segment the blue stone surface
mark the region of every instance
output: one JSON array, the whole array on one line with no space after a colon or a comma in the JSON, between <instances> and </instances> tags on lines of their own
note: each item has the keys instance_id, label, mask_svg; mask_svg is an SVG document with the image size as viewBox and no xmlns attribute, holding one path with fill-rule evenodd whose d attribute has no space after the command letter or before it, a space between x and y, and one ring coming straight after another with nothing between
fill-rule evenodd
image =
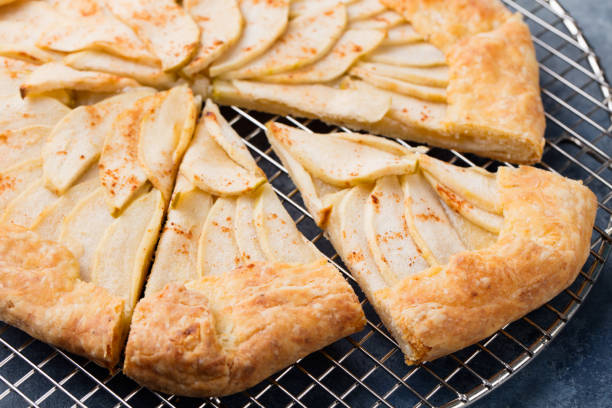
<instances>
[{"instance_id":1,"label":"blue stone surface","mask_svg":"<svg viewBox=\"0 0 612 408\"><path fill-rule=\"evenodd\" d=\"M530 364L506 383L471 406L480 408L485 407L523 407L542 408L554 407L558 408L583 407L612 407L612 258L607 264L590 294L578 312L554 341ZM561 0L562 4L575 19L590 45L599 57L602 68L608 73L608 83L612 74L612 0Z\"/></svg>"}]
</instances>

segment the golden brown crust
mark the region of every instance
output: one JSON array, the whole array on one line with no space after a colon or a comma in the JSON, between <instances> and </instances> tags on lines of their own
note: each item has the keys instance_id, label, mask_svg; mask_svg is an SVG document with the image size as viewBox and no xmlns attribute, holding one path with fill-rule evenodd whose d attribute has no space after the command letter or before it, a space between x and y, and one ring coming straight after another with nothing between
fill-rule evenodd
<instances>
[{"instance_id":1,"label":"golden brown crust","mask_svg":"<svg viewBox=\"0 0 612 408\"><path fill-rule=\"evenodd\" d=\"M573 282L589 254L590 241L597 203L594 194L579 183L548 172L529 167L515 169L503 168L497 173L505 220L498 242L480 251L465 252L454 255L448 265L433 268L406 278L394 287L383 289L374 294L374 302L388 327L401 343L406 343L407 363L414 363L434 359L467 346L490 335L508 323L541 306Z\"/></svg>"},{"instance_id":2,"label":"golden brown crust","mask_svg":"<svg viewBox=\"0 0 612 408\"><path fill-rule=\"evenodd\" d=\"M494 30L506 21L511 14L500 1L492 0L381 0L384 4L400 12L414 27L417 31L433 44L444 51L447 50L460 40L471 37L476 34Z\"/></svg>"},{"instance_id":3,"label":"golden brown crust","mask_svg":"<svg viewBox=\"0 0 612 408\"><path fill-rule=\"evenodd\" d=\"M282 368L338 339L360 330L365 325L365 318L355 294L335 268L322 260L309 265L294 265L262 263L249 265L218 276L209 276L185 285L169 284L163 290L140 301L135 310L127 346L124 372L143 385L166 392L198 397L228 395L250 387Z\"/></svg>"},{"instance_id":4,"label":"golden brown crust","mask_svg":"<svg viewBox=\"0 0 612 408\"><path fill-rule=\"evenodd\" d=\"M123 320L124 301L111 295L104 289L80 280L78 263L72 254L62 246L54 242L42 240L35 233L14 225L2 225L0 229L0 319L28 333L38 339L91 359L97 363L110 369L117 364L126 331L126 324Z\"/></svg>"},{"instance_id":5,"label":"golden brown crust","mask_svg":"<svg viewBox=\"0 0 612 408\"><path fill-rule=\"evenodd\" d=\"M449 66L449 85L447 89L448 107L445 121L450 132L456 134L470 134L479 138L485 146L488 139L503 140L522 145L524 152L514 158L516 162L527 163L537 162L542 154L544 143L545 117L540 95L538 69L535 53L528 28L519 15L515 15L500 27L492 32L479 34L464 40L455 45L447 54Z\"/></svg>"}]
</instances>

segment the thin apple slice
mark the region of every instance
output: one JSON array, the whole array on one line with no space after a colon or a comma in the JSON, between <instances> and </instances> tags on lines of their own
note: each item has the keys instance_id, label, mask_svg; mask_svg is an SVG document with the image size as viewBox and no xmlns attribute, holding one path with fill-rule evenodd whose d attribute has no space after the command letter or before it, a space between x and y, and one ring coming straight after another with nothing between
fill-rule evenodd
<instances>
[{"instance_id":1,"label":"thin apple slice","mask_svg":"<svg viewBox=\"0 0 612 408\"><path fill-rule=\"evenodd\" d=\"M340 137L335 134L321 134L311 133L275 122L267 125L267 133L269 138L274 138L280 144L314 176L326 182L339 187L346 187L374 180L380 177L388 175L399 175L415 170L416 158L412 154L396 155L380 149Z\"/></svg>"},{"instance_id":2,"label":"thin apple slice","mask_svg":"<svg viewBox=\"0 0 612 408\"><path fill-rule=\"evenodd\" d=\"M332 239L343 260L357 279L361 287L369 294L389 286L382 276L370 251L364 228L364 210L372 189L371 185L360 185L353 188L346 193L338 205L334 207L330 221L330 231Z\"/></svg>"},{"instance_id":3,"label":"thin apple slice","mask_svg":"<svg viewBox=\"0 0 612 408\"><path fill-rule=\"evenodd\" d=\"M138 36L160 60L164 71L174 70L187 63L197 49L200 36L199 28L186 11L173 0L105 0L106 4L114 15L134 30Z\"/></svg>"},{"instance_id":4,"label":"thin apple slice","mask_svg":"<svg viewBox=\"0 0 612 408\"><path fill-rule=\"evenodd\" d=\"M109 292L126 300L126 315L130 315L133 308L137 303L159 233L165 209L165 203L160 191L154 189L132 203L121 216L108 227L95 251L93 266L92 282L101 287L106 288Z\"/></svg>"},{"instance_id":5,"label":"thin apple slice","mask_svg":"<svg viewBox=\"0 0 612 408\"><path fill-rule=\"evenodd\" d=\"M27 161L41 158L42 152L42 147L46 138L50 133L52 128L48 126L30 126L16 130L10 130L0 133L0 171L9 168L16 163L20 161Z\"/></svg>"},{"instance_id":6,"label":"thin apple slice","mask_svg":"<svg viewBox=\"0 0 612 408\"><path fill-rule=\"evenodd\" d=\"M139 99L151 93L151 90L142 89L137 91L121 94L90 106L81 106L72 111L61 120L53 129L43 148L44 170L44 175L47 187L60 195L67 190L89 166L97 160L102 150L105 138L112 129L112 125L118 114Z\"/></svg>"},{"instance_id":7,"label":"thin apple slice","mask_svg":"<svg viewBox=\"0 0 612 408\"><path fill-rule=\"evenodd\" d=\"M45 187L42 178L31 184L20 194L8 204L0 219L1 223L11 223L22 226L29 229L36 219L46 208L54 203L59 197Z\"/></svg>"},{"instance_id":8,"label":"thin apple slice","mask_svg":"<svg viewBox=\"0 0 612 408\"><path fill-rule=\"evenodd\" d=\"M263 175L262 171L257 165L255 161L249 152L241 137L238 135L221 114L217 105L212 102L209 98L203 112L203 120L210 137L219 145L232 160L242 167L257 175Z\"/></svg>"},{"instance_id":9,"label":"thin apple slice","mask_svg":"<svg viewBox=\"0 0 612 408\"><path fill-rule=\"evenodd\" d=\"M346 7L342 4L338 4L328 9L323 9L314 14L300 16L290 21L285 32L274 44L270 49L238 70L229 72L222 76L226 78L255 78L284 72L303 67L320 59L330 51L343 32L347 23Z\"/></svg>"},{"instance_id":10,"label":"thin apple slice","mask_svg":"<svg viewBox=\"0 0 612 408\"><path fill-rule=\"evenodd\" d=\"M215 77L227 72L238 68L246 64L265 52L285 30L288 24L289 0L262 1L258 0L240 0L240 11L244 20L244 28L240 39L219 58L214 63L209 70L211 77Z\"/></svg>"},{"instance_id":11,"label":"thin apple slice","mask_svg":"<svg viewBox=\"0 0 612 408\"><path fill-rule=\"evenodd\" d=\"M257 231L254 220L254 211L256 203L256 199L258 195L256 190L256 192L239 196L236 201L235 226L234 225L235 238L243 264L248 264L254 262L264 262L268 260L262 249L258 239Z\"/></svg>"},{"instance_id":12,"label":"thin apple slice","mask_svg":"<svg viewBox=\"0 0 612 408\"><path fill-rule=\"evenodd\" d=\"M73 186L52 204L46 207L31 224L30 228L46 240L58 241L63 221L68 214L74 209L75 205L83 198L89 195L99 188L98 173L96 166L92 166L79 180L79 182Z\"/></svg>"},{"instance_id":13,"label":"thin apple slice","mask_svg":"<svg viewBox=\"0 0 612 408\"><path fill-rule=\"evenodd\" d=\"M103 3L97 0L73 0L69 1L57 0L52 0L51 4L63 18L59 18L56 24L49 25L42 33L37 41L37 45L43 48L61 52L70 53L86 50L100 50L118 56L152 64L159 62L156 56L152 54L131 29L115 17Z\"/></svg>"},{"instance_id":14,"label":"thin apple slice","mask_svg":"<svg viewBox=\"0 0 612 408\"><path fill-rule=\"evenodd\" d=\"M402 189L397 176L379 178L365 205L364 216L364 229L369 248L383 278L390 287L405 277L427 269L429 265L412 239L408 227L405 215L405 207Z\"/></svg>"},{"instance_id":15,"label":"thin apple slice","mask_svg":"<svg viewBox=\"0 0 612 408\"><path fill-rule=\"evenodd\" d=\"M238 0L184 0L183 6L191 16L200 28L200 45L197 52L189 64L182 69L189 77L205 69L228 49L238 41L243 29L243 21Z\"/></svg>"},{"instance_id":16,"label":"thin apple slice","mask_svg":"<svg viewBox=\"0 0 612 408\"><path fill-rule=\"evenodd\" d=\"M359 67L354 67L350 70L350 74L363 80L379 88L420 99L434 102L445 103L446 101L446 89L415 84L400 80L379 75L369 70L363 69Z\"/></svg>"},{"instance_id":17,"label":"thin apple slice","mask_svg":"<svg viewBox=\"0 0 612 408\"><path fill-rule=\"evenodd\" d=\"M406 23L401 25L396 26L389 29L387 33L387 38L382 42L386 45L394 45L415 43L425 41L424 37L417 32L416 31L411 24Z\"/></svg>"},{"instance_id":18,"label":"thin apple slice","mask_svg":"<svg viewBox=\"0 0 612 408\"><path fill-rule=\"evenodd\" d=\"M448 67L444 66L423 68L419 67L404 67L379 63L360 63L355 66L361 70L365 70L383 77L392 78L417 84L435 87L444 88L448 85Z\"/></svg>"},{"instance_id":19,"label":"thin apple slice","mask_svg":"<svg viewBox=\"0 0 612 408\"><path fill-rule=\"evenodd\" d=\"M268 139L277 156L281 159L291 178L298 188L300 192L308 211L312 214L316 224L322 227L326 224L331 209L329 206L324 207L312 177L305 169L300 162L295 159L275 137L269 137ZM272 123L268 123L266 127L272 126ZM273 130L269 130L271 133Z\"/></svg>"},{"instance_id":20,"label":"thin apple slice","mask_svg":"<svg viewBox=\"0 0 612 408\"><path fill-rule=\"evenodd\" d=\"M361 20L366 19L381 13L386 10L386 6L382 4L382 2L378 0L360 0L356 2L351 4L347 8L348 15L349 21Z\"/></svg>"},{"instance_id":21,"label":"thin apple slice","mask_svg":"<svg viewBox=\"0 0 612 408\"><path fill-rule=\"evenodd\" d=\"M15 198L31 184L37 180L42 176L42 160L40 158L21 162L1 172L0 173L0 210L2 210Z\"/></svg>"},{"instance_id":22,"label":"thin apple slice","mask_svg":"<svg viewBox=\"0 0 612 408\"><path fill-rule=\"evenodd\" d=\"M329 121L347 123L375 123L382 119L389 109L391 102L391 97L377 93L371 93L367 94L349 89L340 89L324 85L286 85L235 80L230 83L223 81L214 81L213 86L213 98L221 103L236 104L249 107L253 107L281 114L294 114Z\"/></svg>"},{"instance_id":23,"label":"thin apple slice","mask_svg":"<svg viewBox=\"0 0 612 408\"><path fill-rule=\"evenodd\" d=\"M200 275L197 262L198 244L206 218L213 204L213 199L211 195L199 189L188 181L185 177L178 175L177 181L170 208L155 254L155 260L147 282L145 295L148 296L162 289L169 282L184 282L198 279Z\"/></svg>"},{"instance_id":24,"label":"thin apple slice","mask_svg":"<svg viewBox=\"0 0 612 408\"><path fill-rule=\"evenodd\" d=\"M3 114L0 118L0 131L15 130L31 126L53 126L70 112L69 108L54 98L41 96L35 97L22 98L17 94L9 97L0 97L0 110Z\"/></svg>"},{"instance_id":25,"label":"thin apple slice","mask_svg":"<svg viewBox=\"0 0 612 408\"><path fill-rule=\"evenodd\" d=\"M27 80L22 83L20 90L22 97L62 89L66 89L99 92L116 92L131 87L136 87L140 86L135 80L105 73L97 72L79 71L59 62L51 62L40 66L31 73Z\"/></svg>"},{"instance_id":26,"label":"thin apple slice","mask_svg":"<svg viewBox=\"0 0 612 408\"><path fill-rule=\"evenodd\" d=\"M92 281L93 266L95 253L96 249L107 229L115 220L111 215L105 204L105 196L103 188L99 188L94 191L80 200L63 220L60 232L60 242L66 246L78 260L80 268L80 278L88 282Z\"/></svg>"},{"instance_id":27,"label":"thin apple slice","mask_svg":"<svg viewBox=\"0 0 612 408\"><path fill-rule=\"evenodd\" d=\"M132 103L132 105L118 114L105 138L98 166L100 183L104 187L107 203L113 216L117 216L133 198L141 193L146 184L148 179L146 171L138 159L138 153L139 131L145 115L160 103L164 94L146 94L141 98Z\"/></svg>"},{"instance_id":28,"label":"thin apple slice","mask_svg":"<svg viewBox=\"0 0 612 408\"><path fill-rule=\"evenodd\" d=\"M497 241L498 235L488 231L471 222L456 211L452 209L442 200L442 205L455 230L457 231L459 236L466 247L470 251L483 249L491 245Z\"/></svg>"},{"instance_id":29,"label":"thin apple slice","mask_svg":"<svg viewBox=\"0 0 612 408\"><path fill-rule=\"evenodd\" d=\"M405 201L406 218L411 235L425 258L431 266L447 264L451 256L466 249L446 215L437 195L424 178L419 173L402 176L402 186L406 202Z\"/></svg>"},{"instance_id":30,"label":"thin apple slice","mask_svg":"<svg viewBox=\"0 0 612 408\"><path fill-rule=\"evenodd\" d=\"M369 146L373 148L387 152L391 154L401 156L419 154L427 151L427 148L422 147L410 148L391 140L368 134L342 132L344 133L335 133L332 135L351 142ZM414 156L415 160L418 157Z\"/></svg>"},{"instance_id":31,"label":"thin apple slice","mask_svg":"<svg viewBox=\"0 0 612 408\"><path fill-rule=\"evenodd\" d=\"M394 65L418 67L430 67L446 65L445 55L437 48L431 44L422 42L421 43L394 45L388 45L381 47L369 54L367 60L377 62Z\"/></svg>"},{"instance_id":32,"label":"thin apple slice","mask_svg":"<svg viewBox=\"0 0 612 408\"><path fill-rule=\"evenodd\" d=\"M8 57L0 56L0 68L7 70L11 72L26 71L31 71L39 65L22 60Z\"/></svg>"},{"instance_id":33,"label":"thin apple slice","mask_svg":"<svg viewBox=\"0 0 612 408\"><path fill-rule=\"evenodd\" d=\"M424 155L419 158L419 166L439 181L443 181L443 184L475 205L480 207L484 210L501 215L502 211L501 199L499 193L495 174L487 172L486 170L479 168L465 168L452 165L429 156Z\"/></svg>"},{"instance_id":34,"label":"thin apple slice","mask_svg":"<svg viewBox=\"0 0 612 408\"><path fill-rule=\"evenodd\" d=\"M403 15L391 10L387 10L363 20L358 20L351 23L350 28L355 29L383 29L387 30L400 24L405 21Z\"/></svg>"},{"instance_id":35,"label":"thin apple slice","mask_svg":"<svg viewBox=\"0 0 612 408\"><path fill-rule=\"evenodd\" d=\"M349 29L342 34L329 53L319 60L302 68L285 73L265 76L258 79L267 82L290 83L308 83L327 82L338 78L348 70L358 58L372 51L382 42L385 37L385 30L371 29Z\"/></svg>"},{"instance_id":36,"label":"thin apple slice","mask_svg":"<svg viewBox=\"0 0 612 408\"><path fill-rule=\"evenodd\" d=\"M79 70L101 72L118 76L132 78L144 85L165 88L170 87L176 80L176 75L162 71L159 67L125 59L117 56L98 51L83 51L70 54L63 59L63 62L70 67Z\"/></svg>"},{"instance_id":37,"label":"thin apple slice","mask_svg":"<svg viewBox=\"0 0 612 408\"><path fill-rule=\"evenodd\" d=\"M159 104L145 113L141 125L138 144L138 157L145 170L148 178L156 188L161 191L165 199L169 201L178 165L191 140L194 130L198 109L195 104L193 93L187 86L179 86L163 93L164 97Z\"/></svg>"},{"instance_id":38,"label":"thin apple slice","mask_svg":"<svg viewBox=\"0 0 612 408\"><path fill-rule=\"evenodd\" d=\"M470 221L487 230L493 233L498 234L503 226L504 218L499 215L491 213L473 205L463 197L440 182L425 171L424 176L441 198L449 207L458 212Z\"/></svg>"},{"instance_id":39,"label":"thin apple slice","mask_svg":"<svg viewBox=\"0 0 612 408\"><path fill-rule=\"evenodd\" d=\"M233 270L242 264L242 259L240 254L240 250L235 239L234 228L234 219L236 212L236 199L222 197L217 199L208 214L198 244L197 263L200 276L218 275Z\"/></svg>"},{"instance_id":40,"label":"thin apple slice","mask_svg":"<svg viewBox=\"0 0 612 408\"><path fill-rule=\"evenodd\" d=\"M0 97L9 97L13 95L19 94L19 89L21 85L27 78L30 74L32 70L14 70L4 69L0 68Z\"/></svg>"},{"instance_id":41,"label":"thin apple slice","mask_svg":"<svg viewBox=\"0 0 612 408\"><path fill-rule=\"evenodd\" d=\"M359 0L292 0L290 5L289 18L295 18L302 15L311 14L315 14L323 9L328 9L335 6L335 5L342 4L346 5L354 3Z\"/></svg>"},{"instance_id":42,"label":"thin apple slice","mask_svg":"<svg viewBox=\"0 0 612 408\"><path fill-rule=\"evenodd\" d=\"M260 172L254 173L242 167L230 158L227 154L213 139L208 131L204 121L200 121L196 129L195 137L185 155L180 170L192 183L207 192L220 196L235 196L255 189L266 181Z\"/></svg>"},{"instance_id":43,"label":"thin apple slice","mask_svg":"<svg viewBox=\"0 0 612 408\"><path fill-rule=\"evenodd\" d=\"M24 60L38 64L54 60L60 57L57 53L49 52L40 48L35 44L48 27L56 26L61 22L62 18L50 5L43 1L20 1L0 8L0 55Z\"/></svg>"},{"instance_id":44,"label":"thin apple slice","mask_svg":"<svg viewBox=\"0 0 612 408\"><path fill-rule=\"evenodd\" d=\"M297 228L293 220L284 207L269 184L265 184L261 189L254 208L254 222L260 246L268 261L277 262L307 264L321 258L322 254L315 248L313 244L304 238Z\"/></svg>"}]
</instances>

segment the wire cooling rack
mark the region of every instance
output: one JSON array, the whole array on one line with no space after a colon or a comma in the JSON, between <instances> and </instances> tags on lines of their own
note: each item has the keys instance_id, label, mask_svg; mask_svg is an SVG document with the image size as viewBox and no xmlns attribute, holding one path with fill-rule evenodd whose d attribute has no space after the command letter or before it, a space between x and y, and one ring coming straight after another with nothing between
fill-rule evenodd
<instances>
[{"instance_id":1,"label":"wire cooling rack","mask_svg":"<svg viewBox=\"0 0 612 408\"><path fill-rule=\"evenodd\" d=\"M610 89L594 55L574 21L556 0L504 0L510 8L523 14L531 29L541 69L541 84L548 125L546 149L541 167L582 181L598 195L599 206L589 259L575 282L566 290L547 304L481 342L444 358L412 367L404 365L402 354L357 286L343 268L341 261L305 210L299 194L267 143L262 127L266 120L275 119L316 131L334 130L317 121L298 121L290 117L281 118L231 107L223 108L223 113L244 138L302 232L340 267L359 295L368 319L368 325L362 332L339 341L305 358L249 390L227 398L200 400L159 394L139 386L119 372L113 374L80 357L74 356L35 340L15 328L0 323L0 406L81 407L324 407L463 407L495 389L536 357L555 337L579 308L602 270L612 268L606 263L612 244L612 160L611 113ZM507 164L433 148L430 154L460 165L476 165L492 170Z\"/></svg>"}]
</instances>

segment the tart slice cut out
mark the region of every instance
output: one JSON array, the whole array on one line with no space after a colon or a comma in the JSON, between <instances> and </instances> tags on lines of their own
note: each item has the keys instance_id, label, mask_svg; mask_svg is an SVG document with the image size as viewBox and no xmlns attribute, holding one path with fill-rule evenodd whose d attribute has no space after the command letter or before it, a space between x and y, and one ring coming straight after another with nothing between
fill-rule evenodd
<instances>
[{"instance_id":1,"label":"tart slice cut out","mask_svg":"<svg viewBox=\"0 0 612 408\"><path fill-rule=\"evenodd\" d=\"M302 139L321 140L328 139L327 150L321 142L319 156L344 154L338 150L344 148L347 157L341 164L346 169L361 162L356 155L352 163L347 154L352 150L334 142L341 134L316 134L272 122L267 125L268 139L305 198L306 205L329 236L334 246L401 347L408 365L435 359L479 341L551 299L573 281L587 258L597 203L594 194L580 183L533 167L501 167L495 174L445 163L416 150L397 145L404 155L419 164L397 174L396 169L379 159L380 169L375 179L366 179L349 186L330 178L320 179L321 174L334 174L338 162L331 160L315 170L299 148ZM330 195L313 186L332 183L338 190ZM383 146L370 143L369 147L383 152ZM361 143L368 144L368 136L360 136Z\"/></svg>"},{"instance_id":2,"label":"tart slice cut out","mask_svg":"<svg viewBox=\"0 0 612 408\"><path fill-rule=\"evenodd\" d=\"M310 353L362 328L366 320L357 299L349 285L316 247L304 238L251 157L248 165L245 156L232 154L237 144L220 143L208 133L210 119L227 133L234 131L209 100L193 141L179 170L179 180L175 189L166 224L162 233L144 298L137 304L126 349L124 372L141 384L161 391L199 397L227 395L243 390ZM197 166L205 174L224 174L224 184L244 187L220 190L221 186L199 183L191 168ZM199 154L188 160L194 150L201 150L204 139L210 154ZM251 179L262 179L263 185L248 187ZM227 138L237 142L236 135Z\"/></svg>"}]
</instances>

